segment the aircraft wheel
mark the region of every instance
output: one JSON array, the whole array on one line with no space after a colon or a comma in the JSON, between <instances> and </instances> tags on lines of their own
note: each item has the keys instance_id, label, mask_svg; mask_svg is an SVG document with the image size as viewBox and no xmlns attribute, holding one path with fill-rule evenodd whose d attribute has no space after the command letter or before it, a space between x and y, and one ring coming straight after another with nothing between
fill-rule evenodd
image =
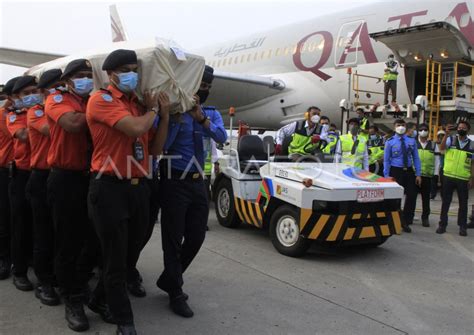
<instances>
[{"instance_id":1,"label":"aircraft wheel","mask_svg":"<svg viewBox=\"0 0 474 335\"><path fill-rule=\"evenodd\" d=\"M230 180L224 177L219 183L215 190L216 194L216 199L215 206L216 214L218 221L222 226L230 228L235 228L239 226L241 222L236 212L232 187L232 184Z\"/></svg>"},{"instance_id":2,"label":"aircraft wheel","mask_svg":"<svg viewBox=\"0 0 474 335\"><path fill-rule=\"evenodd\" d=\"M285 205L276 209L271 218L270 225L270 236L273 244L277 251L284 255L292 257L299 257L303 256L311 245L312 241L301 236L299 228L298 215L297 211L293 206Z\"/></svg>"}]
</instances>

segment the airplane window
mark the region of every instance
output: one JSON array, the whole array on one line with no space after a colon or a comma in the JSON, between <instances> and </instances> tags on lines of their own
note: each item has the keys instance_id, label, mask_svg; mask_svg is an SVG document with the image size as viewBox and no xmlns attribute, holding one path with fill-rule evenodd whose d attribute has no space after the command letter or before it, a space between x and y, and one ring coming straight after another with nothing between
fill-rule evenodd
<instances>
[{"instance_id":1,"label":"airplane window","mask_svg":"<svg viewBox=\"0 0 474 335\"><path fill-rule=\"evenodd\" d=\"M286 55L288 55L290 50L290 47L286 47L284 53Z\"/></svg>"},{"instance_id":2,"label":"airplane window","mask_svg":"<svg viewBox=\"0 0 474 335\"><path fill-rule=\"evenodd\" d=\"M222 65L225 66L227 65L227 59L224 59Z\"/></svg>"},{"instance_id":3,"label":"airplane window","mask_svg":"<svg viewBox=\"0 0 474 335\"><path fill-rule=\"evenodd\" d=\"M250 62L251 60L251 58L252 54L248 54L247 57L247 62Z\"/></svg>"},{"instance_id":4,"label":"airplane window","mask_svg":"<svg viewBox=\"0 0 474 335\"><path fill-rule=\"evenodd\" d=\"M267 58L271 58L272 54L272 50L270 50L272 49L268 50Z\"/></svg>"},{"instance_id":5,"label":"airplane window","mask_svg":"<svg viewBox=\"0 0 474 335\"><path fill-rule=\"evenodd\" d=\"M232 63L233 58L231 57L229 57L228 65L231 65Z\"/></svg>"},{"instance_id":6,"label":"airplane window","mask_svg":"<svg viewBox=\"0 0 474 335\"><path fill-rule=\"evenodd\" d=\"M220 67L221 65L221 60L218 60L217 65L217 67Z\"/></svg>"},{"instance_id":7,"label":"airplane window","mask_svg":"<svg viewBox=\"0 0 474 335\"><path fill-rule=\"evenodd\" d=\"M234 62L234 64L237 64L239 60L238 57L235 57ZM245 57L243 55L242 54L241 58Z\"/></svg>"},{"instance_id":8,"label":"airplane window","mask_svg":"<svg viewBox=\"0 0 474 335\"><path fill-rule=\"evenodd\" d=\"M265 51L262 51L261 54L260 58L263 59L265 55Z\"/></svg>"},{"instance_id":9,"label":"airplane window","mask_svg":"<svg viewBox=\"0 0 474 335\"><path fill-rule=\"evenodd\" d=\"M253 60L256 61L258 57L258 53L256 52L255 52Z\"/></svg>"},{"instance_id":10,"label":"airplane window","mask_svg":"<svg viewBox=\"0 0 474 335\"><path fill-rule=\"evenodd\" d=\"M275 52L275 56L279 56L280 54L280 48L277 48Z\"/></svg>"}]
</instances>

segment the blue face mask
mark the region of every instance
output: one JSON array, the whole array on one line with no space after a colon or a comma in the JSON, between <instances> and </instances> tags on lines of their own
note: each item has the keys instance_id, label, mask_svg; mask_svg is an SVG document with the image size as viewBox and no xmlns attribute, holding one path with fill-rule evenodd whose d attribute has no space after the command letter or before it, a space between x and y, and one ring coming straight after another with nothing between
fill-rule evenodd
<instances>
[{"instance_id":1,"label":"blue face mask","mask_svg":"<svg viewBox=\"0 0 474 335\"><path fill-rule=\"evenodd\" d=\"M24 106L23 107L23 103L22 99L14 99L14 106L12 106L16 109L18 109L18 110L23 108Z\"/></svg>"},{"instance_id":2,"label":"blue face mask","mask_svg":"<svg viewBox=\"0 0 474 335\"><path fill-rule=\"evenodd\" d=\"M24 96L22 99L23 106L27 108L31 107L37 104L41 104L43 101L43 95L41 94L29 94L31 95Z\"/></svg>"},{"instance_id":3,"label":"blue face mask","mask_svg":"<svg viewBox=\"0 0 474 335\"><path fill-rule=\"evenodd\" d=\"M84 77L86 78L82 78L74 79L72 80L74 84L74 92L81 96L86 96L92 91L93 87L93 80L90 78Z\"/></svg>"},{"instance_id":4,"label":"blue face mask","mask_svg":"<svg viewBox=\"0 0 474 335\"><path fill-rule=\"evenodd\" d=\"M134 91L137 86L138 82L138 74L132 71L124 73L118 73L117 76L119 78L119 82L117 86L118 87L120 91L127 93Z\"/></svg>"}]
</instances>

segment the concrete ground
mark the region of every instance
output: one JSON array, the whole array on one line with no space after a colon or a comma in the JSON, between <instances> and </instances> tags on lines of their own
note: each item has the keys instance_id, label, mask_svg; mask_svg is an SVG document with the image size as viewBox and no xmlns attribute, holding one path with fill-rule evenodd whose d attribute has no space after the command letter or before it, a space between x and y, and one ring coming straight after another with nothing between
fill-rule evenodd
<instances>
[{"instance_id":1,"label":"concrete ground","mask_svg":"<svg viewBox=\"0 0 474 335\"><path fill-rule=\"evenodd\" d=\"M183 319L171 313L167 305L167 297L153 285L163 267L159 225L155 231L152 239L144 251L139 265L148 294L146 298L132 298L137 328L140 334L375 334L473 334L474 327L474 230L469 230L469 237L459 237L455 217L451 216L447 234L441 235L434 234L439 215L432 214L430 228L423 228L418 220L413 227L413 233L392 237L383 246L373 249L354 248L334 251L313 249L305 258L293 259L278 254L272 245L266 232L249 227L230 230L219 226L212 211L209 232L202 250L185 276L185 290L190 296L189 303L196 313L193 319ZM75 334L67 328L64 319L64 306L48 307L40 304L33 294L17 291L9 279L0 283L0 334ZM98 316L87 310L92 328L86 334L114 334L116 327L102 323ZM432 202L433 212L439 213L440 200ZM457 214L457 204L453 204L451 212Z\"/></svg>"}]
</instances>

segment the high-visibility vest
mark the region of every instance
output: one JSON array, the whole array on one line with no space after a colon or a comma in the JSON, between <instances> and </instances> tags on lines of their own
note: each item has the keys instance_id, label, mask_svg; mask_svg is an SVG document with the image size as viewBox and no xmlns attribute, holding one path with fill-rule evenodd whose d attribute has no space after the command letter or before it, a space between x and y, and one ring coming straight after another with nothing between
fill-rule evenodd
<instances>
[{"instance_id":1,"label":"high-visibility vest","mask_svg":"<svg viewBox=\"0 0 474 335\"><path fill-rule=\"evenodd\" d=\"M364 117L361 121L360 125L360 129L365 130L367 130L368 119ZM360 132L360 135L364 137L367 141L369 137L369 134L367 133Z\"/></svg>"},{"instance_id":2,"label":"high-visibility vest","mask_svg":"<svg viewBox=\"0 0 474 335\"><path fill-rule=\"evenodd\" d=\"M336 134L328 134L327 139L327 144L322 150L323 153L328 154L334 154L336 146L338 139L338 135Z\"/></svg>"},{"instance_id":3,"label":"high-visibility vest","mask_svg":"<svg viewBox=\"0 0 474 335\"><path fill-rule=\"evenodd\" d=\"M205 157L204 158L204 174L208 176L212 175L212 148L211 139L208 137L203 137L203 145Z\"/></svg>"},{"instance_id":4,"label":"high-visibility vest","mask_svg":"<svg viewBox=\"0 0 474 335\"><path fill-rule=\"evenodd\" d=\"M321 125L317 125L312 132L308 135L307 131L305 127L305 121L298 121L296 127L295 132L292 136L292 140L289 146L288 151L291 155L295 153L305 155L313 151L318 148L320 144L318 143L312 144L312 136L316 134L320 134L322 129Z\"/></svg>"},{"instance_id":5,"label":"high-visibility vest","mask_svg":"<svg viewBox=\"0 0 474 335\"><path fill-rule=\"evenodd\" d=\"M388 72L384 72L383 79L384 81L397 80L398 74L398 72L386 71ZM390 67L391 63L390 65L389 62L387 62L385 63L387 67Z\"/></svg>"},{"instance_id":6,"label":"high-visibility vest","mask_svg":"<svg viewBox=\"0 0 474 335\"><path fill-rule=\"evenodd\" d=\"M419 140L417 142L418 152L421 163L421 175L425 177L433 177L435 168L435 143L429 140L428 141L426 146L424 149Z\"/></svg>"},{"instance_id":7,"label":"high-visibility vest","mask_svg":"<svg viewBox=\"0 0 474 335\"><path fill-rule=\"evenodd\" d=\"M369 157L369 165L375 164L378 160L383 160L384 154L384 145L382 137L378 136L377 135L377 139L373 140L374 139L369 139L368 141Z\"/></svg>"},{"instance_id":8,"label":"high-visibility vest","mask_svg":"<svg viewBox=\"0 0 474 335\"><path fill-rule=\"evenodd\" d=\"M458 137L451 136L451 143L450 147L446 149L443 171L445 176L449 177L463 180L468 181L471 177L471 165L472 159L474 155L474 142L468 139L468 143L461 149Z\"/></svg>"},{"instance_id":9,"label":"high-visibility vest","mask_svg":"<svg viewBox=\"0 0 474 335\"><path fill-rule=\"evenodd\" d=\"M367 142L364 137L359 135L354 142L352 134L341 135L339 139L341 143L341 162L345 164L363 169L363 162L365 150L366 150Z\"/></svg>"}]
</instances>

